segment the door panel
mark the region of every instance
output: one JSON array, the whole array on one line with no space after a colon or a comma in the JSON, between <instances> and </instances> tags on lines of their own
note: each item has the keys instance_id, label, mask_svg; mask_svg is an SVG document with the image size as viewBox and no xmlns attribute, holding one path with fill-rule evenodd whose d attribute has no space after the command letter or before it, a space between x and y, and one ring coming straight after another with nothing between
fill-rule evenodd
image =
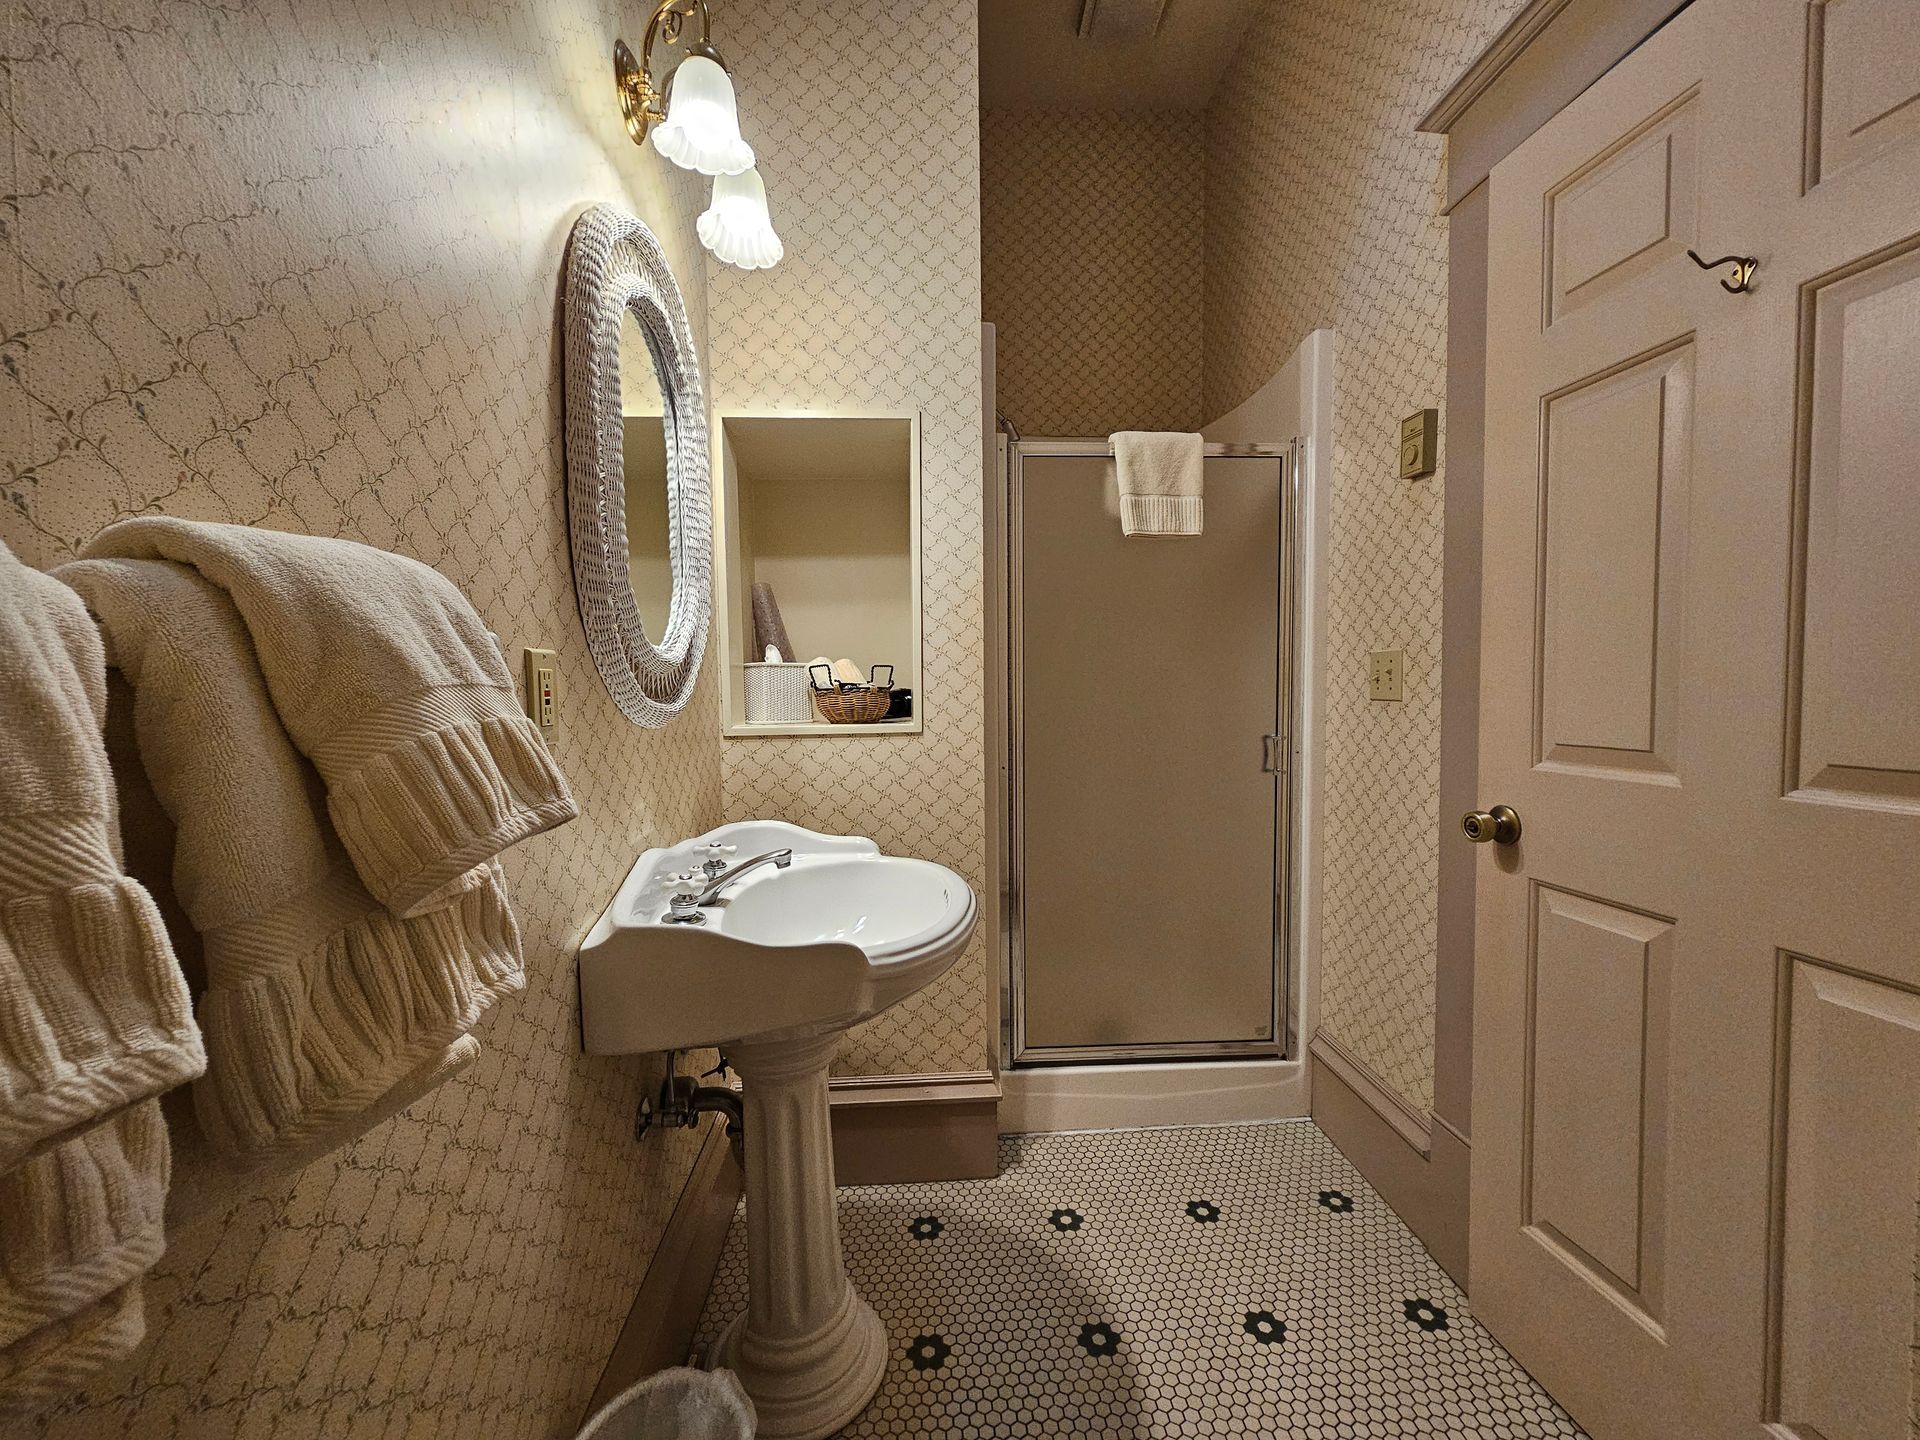
<instances>
[{"instance_id":1,"label":"door panel","mask_svg":"<svg viewBox=\"0 0 1920 1440\"><path fill-rule=\"evenodd\" d=\"M1201 537L1125 538L1120 531L1110 459L1028 455L1016 494L1018 705L1016 1041L1026 1059L1120 1048L1132 1054L1196 1052L1276 1053L1279 777L1263 769L1263 737L1280 730L1283 488L1278 459L1212 458L1205 461L1206 527Z\"/></svg>"},{"instance_id":2,"label":"door panel","mask_svg":"<svg viewBox=\"0 0 1920 1440\"><path fill-rule=\"evenodd\" d=\"M1783 960L1785 984L1780 1127L1783 1192L1774 1270L1773 1417L1807 1440L1909 1440L1920 1417L1920 1347L1872 1342L1872 1338L1920 1337L1920 1127L1915 1126L1915 1097L1920 1094L1920 994L1864 976L1843 973L1814 960L1791 955Z\"/></svg>"},{"instance_id":3,"label":"door panel","mask_svg":"<svg viewBox=\"0 0 1920 1440\"><path fill-rule=\"evenodd\" d=\"M1694 97L1689 93L1620 139L1613 147L1574 173L1548 194L1548 324L1553 323L1653 271L1694 244L1697 152Z\"/></svg>"},{"instance_id":4,"label":"door panel","mask_svg":"<svg viewBox=\"0 0 1920 1440\"><path fill-rule=\"evenodd\" d=\"M1541 511L1539 757L1554 762L1647 771L1670 780L1676 755L1685 531L1691 451L1692 345L1685 345L1574 386L1546 401Z\"/></svg>"},{"instance_id":5,"label":"door panel","mask_svg":"<svg viewBox=\"0 0 1920 1440\"><path fill-rule=\"evenodd\" d=\"M1806 541L1794 579L1804 597L1789 682L1796 697L1797 753L1790 757L1789 788L1890 805L1920 806L1920 709L1886 706L1885 693L1920 694L1920 646L1914 643L1916 616L1920 616L1920 565L1914 564L1913 541L1920 533L1920 486L1915 485L1913 406L1920 395L1920 251L1910 248L1859 271L1809 288L1802 369L1810 437L1801 482Z\"/></svg>"},{"instance_id":6,"label":"door panel","mask_svg":"<svg viewBox=\"0 0 1920 1440\"><path fill-rule=\"evenodd\" d=\"M1536 886L1527 1136L1525 1223L1597 1285L1611 1289L1652 1327L1658 1324L1664 1207L1667 995L1675 932L1671 921L1591 898Z\"/></svg>"},{"instance_id":7,"label":"door panel","mask_svg":"<svg viewBox=\"0 0 1920 1440\"><path fill-rule=\"evenodd\" d=\"M1911 3L1697 0L1494 170L1489 207L1488 390L1482 641L1482 800L1521 812L1520 843L1479 857L1471 1284L1476 1312L1599 1440L1912 1440L1920 1431L1915 1264L1920 1198L1920 645L1920 488L1920 83ZM1662 238L1615 266L1623 280L1555 310L1556 206L1607 166L1678 205L1674 168L1630 158L1681 117L1692 127L1695 248L1759 257L1751 291L1733 295ZM1652 235L1650 204L1620 195L1610 224L1630 238ZM1532 726L1511 699L1534 695Z\"/></svg>"},{"instance_id":8,"label":"door panel","mask_svg":"<svg viewBox=\"0 0 1920 1440\"><path fill-rule=\"evenodd\" d=\"M1915 23L1910 0L1827 0L1809 7L1808 183L1815 183L1887 149L1911 143L1920 136L1920 29Z\"/></svg>"}]
</instances>

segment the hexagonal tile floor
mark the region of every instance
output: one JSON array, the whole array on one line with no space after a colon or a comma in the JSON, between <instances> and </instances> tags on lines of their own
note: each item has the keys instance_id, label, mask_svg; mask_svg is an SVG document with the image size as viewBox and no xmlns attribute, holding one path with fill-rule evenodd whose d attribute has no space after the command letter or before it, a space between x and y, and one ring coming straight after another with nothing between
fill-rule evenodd
<instances>
[{"instance_id":1,"label":"hexagonal tile floor","mask_svg":"<svg viewBox=\"0 0 1920 1440\"><path fill-rule=\"evenodd\" d=\"M1000 1177L983 1181L841 1189L841 1229L852 1277L885 1322L894 1352L876 1400L843 1434L850 1437L1289 1437L1293 1440L1372 1440L1443 1436L1582 1439L1578 1428L1469 1314L1463 1294L1315 1125L1303 1123L1003 1137ZM737 1216L699 1330L703 1347L745 1303L745 1229Z\"/></svg>"}]
</instances>

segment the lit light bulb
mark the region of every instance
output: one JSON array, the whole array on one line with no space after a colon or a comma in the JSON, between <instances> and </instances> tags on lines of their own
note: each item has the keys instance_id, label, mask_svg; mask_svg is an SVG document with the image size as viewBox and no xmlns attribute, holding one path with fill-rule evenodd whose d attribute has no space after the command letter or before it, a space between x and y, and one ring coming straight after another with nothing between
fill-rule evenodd
<instances>
[{"instance_id":1,"label":"lit light bulb","mask_svg":"<svg viewBox=\"0 0 1920 1440\"><path fill-rule=\"evenodd\" d=\"M718 176L714 180L709 208L699 216L695 226L701 243L724 262L748 270L769 268L781 260L785 250L771 223L764 185L756 169L749 168L740 174Z\"/></svg>"},{"instance_id":2,"label":"lit light bulb","mask_svg":"<svg viewBox=\"0 0 1920 1440\"><path fill-rule=\"evenodd\" d=\"M720 64L704 55L690 55L680 63L671 78L667 116L651 130L651 141L658 153L676 165L710 176L729 176L752 170L755 154L740 134L735 94L730 77Z\"/></svg>"}]
</instances>

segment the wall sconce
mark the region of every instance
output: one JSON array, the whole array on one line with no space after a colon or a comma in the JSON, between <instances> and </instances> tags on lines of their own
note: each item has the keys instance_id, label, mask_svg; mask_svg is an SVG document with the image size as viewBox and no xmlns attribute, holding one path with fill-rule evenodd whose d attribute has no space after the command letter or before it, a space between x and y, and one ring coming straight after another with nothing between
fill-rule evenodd
<instances>
[{"instance_id":1,"label":"wall sconce","mask_svg":"<svg viewBox=\"0 0 1920 1440\"><path fill-rule=\"evenodd\" d=\"M722 261L749 269L771 267L784 252L772 227L763 184L756 170L754 152L740 134L735 93L725 62L711 44L711 18L707 0L657 0L638 56L621 40L615 40L614 61L621 110L629 137L640 145L650 136L655 151L676 165L715 178L710 203L696 226L701 242ZM685 52L664 82L656 86L651 68L656 41ZM698 19L698 39L685 38L688 21Z\"/></svg>"}]
</instances>

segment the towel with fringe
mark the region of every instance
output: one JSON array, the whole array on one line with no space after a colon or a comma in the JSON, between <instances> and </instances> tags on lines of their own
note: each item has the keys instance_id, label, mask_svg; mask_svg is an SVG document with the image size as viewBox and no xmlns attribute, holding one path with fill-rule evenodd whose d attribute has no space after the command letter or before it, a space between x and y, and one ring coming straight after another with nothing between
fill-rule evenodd
<instances>
[{"instance_id":1,"label":"towel with fringe","mask_svg":"<svg viewBox=\"0 0 1920 1440\"><path fill-rule=\"evenodd\" d=\"M201 1074L206 1063L187 988L151 896L123 872L114 785L102 739L107 689L102 641L77 597L65 586L27 567L0 544L0 1415L22 1414L57 1399L80 1377L132 1350L145 1333L139 1282L164 1249L162 1213L169 1166L168 1137L156 1096Z\"/></svg>"},{"instance_id":2,"label":"towel with fringe","mask_svg":"<svg viewBox=\"0 0 1920 1440\"><path fill-rule=\"evenodd\" d=\"M157 559L188 565L223 592L242 620L284 731L321 776L332 825L366 888L399 918L421 915L486 882L485 863L509 846L574 818L578 810L535 727L521 711L499 646L459 589L425 564L350 541L162 517L142 517L107 526L86 548L82 558Z\"/></svg>"},{"instance_id":3,"label":"towel with fringe","mask_svg":"<svg viewBox=\"0 0 1920 1440\"><path fill-rule=\"evenodd\" d=\"M62 566L56 574L80 592L107 633L115 662L133 690L135 734L146 778L176 827L173 889L201 941L207 982L198 1010L210 1065L195 1089L195 1114L217 1153L248 1167L294 1163L354 1137L397 1089L411 1099L472 1056L469 1031L489 1006L524 987L518 935L496 860L462 868L465 883L433 910L403 918L392 913L371 893L327 819L325 786L283 728L245 623L226 592L191 567L164 561L89 559Z\"/></svg>"}]
</instances>

